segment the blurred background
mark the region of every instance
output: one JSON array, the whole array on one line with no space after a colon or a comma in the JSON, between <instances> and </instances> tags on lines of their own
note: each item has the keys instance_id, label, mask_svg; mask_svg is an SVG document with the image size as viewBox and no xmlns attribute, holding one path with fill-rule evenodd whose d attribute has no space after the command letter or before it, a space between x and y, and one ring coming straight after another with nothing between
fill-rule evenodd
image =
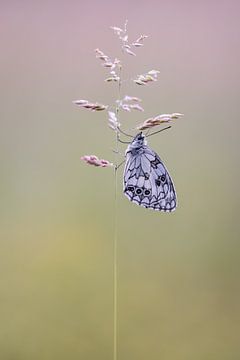
<instances>
[{"instance_id":1,"label":"blurred background","mask_svg":"<svg viewBox=\"0 0 240 360\"><path fill-rule=\"evenodd\" d=\"M113 344L113 249L114 217L114 170L89 167L80 161L80 155L94 154L113 162L114 134L107 126L107 112L95 113L74 107L71 100L86 99L106 104L113 102L117 95L116 85L103 82L107 73L95 57L94 49L99 48L111 57L120 57L124 62L124 78L156 69L160 70L159 81L148 86L124 85L123 94L141 97L145 112L121 113L123 129L128 130L149 117L162 113L180 112L186 114L183 119L176 121L172 129L150 138L149 144L163 159L175 182L179 204L177 211L171 214L150 211L130 203L122 193L122 167L118 173L117 211L118 223L118 360L161 360L236 360L240 358L239 334L240 330L240 273L239 174L239 73L240 51L239 0L181 1L64 1L1 1L0 5L1 80L0 85L0 158L1 164L0 195L0 359L7 360L58 359L111 360ZM141 34L149 35L143 48L137 50L137 57L122 56L117 38L109 26L123 26L126 18L128 22L128 34L133 41Z\"/></svg>"}]
</instances>

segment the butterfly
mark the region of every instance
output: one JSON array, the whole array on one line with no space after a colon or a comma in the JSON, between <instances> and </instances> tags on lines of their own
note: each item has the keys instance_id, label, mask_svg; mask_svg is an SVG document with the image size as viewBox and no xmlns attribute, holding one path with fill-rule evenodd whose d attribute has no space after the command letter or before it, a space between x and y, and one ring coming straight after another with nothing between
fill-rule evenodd
<instances>
[{"instance_id":1,"label":"butterfly","mask_svg":"<svg viewBox=\"0 0 240 360\"><path fill-rule=\"evenodd\" d=\"M172 180L167 170L159 156L147 145L146 137L141 132L137 134L129 145L126 151L126 160L124 172L123 190L128 199L133 202L146 208L167 212L175 210L177 203L176 194Z\"/></svg>"}]
</instances>

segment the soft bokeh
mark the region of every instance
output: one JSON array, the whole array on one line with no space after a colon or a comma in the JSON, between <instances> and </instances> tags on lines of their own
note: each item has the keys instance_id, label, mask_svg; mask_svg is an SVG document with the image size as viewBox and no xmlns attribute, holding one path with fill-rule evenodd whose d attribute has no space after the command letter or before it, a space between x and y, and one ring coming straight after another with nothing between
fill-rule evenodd
<instances>
[{"instance_id":1,"label":"soft bokeh","mask_svg":"<svg viewBox=\"0 0 240 360\"><path fill-rule=\"evenodd\" d=\"M68 359L101 360L112 359L113 333L113 271L114 177L113 170L90 167L80 161L80 156L91 153L113 162L114 138L106 123L106 112L94 113L74 107L71 100L86 99L106 104L113 101L117 93L114 84L103 83L105 72L92 51L98 47L109 55L121 56L117 38L110 29L111 25L121 26L127 17L129 21L129 34L134 38L142 33L150 35L136 57L125 56L124 76L140 74L152 69L160 69L159 81L146 87L125 86L124 93L142 98L145 113L122 114L123 129L129 129L149 117L161 113L182 112L186 117L177 121L172 129L149 139L150 146L160 154L170 171L177 189L179 206L174 214L149 211L130 203L121 191L122 168L118 174L118 347L119 359L130 360L160 359L169 360L238 360L240 356L239 334L240 330L240 278L239 165L239 78L240 49L239 0L183 1L53 1L15 1L0 1L1 83L0 151L1 169L0 194L0 358L4 360L56 360Z\"/></svg>"}]
</instances>

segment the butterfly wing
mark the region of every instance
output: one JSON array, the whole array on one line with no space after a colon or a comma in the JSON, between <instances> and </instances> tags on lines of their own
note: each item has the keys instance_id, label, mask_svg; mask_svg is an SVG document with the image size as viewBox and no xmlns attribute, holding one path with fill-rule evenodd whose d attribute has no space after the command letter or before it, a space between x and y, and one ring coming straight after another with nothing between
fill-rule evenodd
<instances>
[{"instance_id":1,"label":"butterfly wing","mask_svg":"<svg viewBox=\"0 0 240 360\"><path fill-rule=\"evenodd\" d=\"M141 153L139 154L128 152L124 172L124 192L128 199L133 202L144 207L156 210L168 212L175 210L177 202L175 189L169 173L158 155L152 150L148 146L144 146Z\"/></svg>"}]
</instances>

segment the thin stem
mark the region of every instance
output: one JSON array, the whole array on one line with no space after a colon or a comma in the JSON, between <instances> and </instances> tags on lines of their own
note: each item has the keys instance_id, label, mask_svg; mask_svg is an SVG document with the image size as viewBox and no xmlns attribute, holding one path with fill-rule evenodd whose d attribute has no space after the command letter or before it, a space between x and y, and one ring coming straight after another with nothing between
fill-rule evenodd
<instances>
[{"instance_id":1,"label":"thin stem","mask_svg":"<svg viewBox=\"0 0 240 360\"><path fill-rule=\"evenodd\" d=\"M114 196L115 200L114 199L115 205L115 209L114 230L114 234L113 255L113 360L117 360L117 170L118 166L117 163L114 170L115 174L115 192Z\"/></svg>"},{"instance_id":2,"label":"thin stem","mask_svg":"<svg viewBox=\"0 0 240 360\"><path fill-rule=\"evenodd\" d=\"M114 229L114 233L113 256L113 360L117 360L118 356L117 355L117 351L118 329L118 313L117 308L118 302L117 304L118 286L118 270L117 245L118 235L117 230L118 232L117 225L118 225L117 220L117 175L118 163L119 141L119 133L117 129L116 133L115 144L116 147L114 177L115 183L114 187L115 189L115 210ZM120 79L118 85L118 100L120 100L121 94L121 67L119 70L119 77ZM117 117L119 117L119 102L117 102L116 113Z\"/></svg>"}]
</instances>

